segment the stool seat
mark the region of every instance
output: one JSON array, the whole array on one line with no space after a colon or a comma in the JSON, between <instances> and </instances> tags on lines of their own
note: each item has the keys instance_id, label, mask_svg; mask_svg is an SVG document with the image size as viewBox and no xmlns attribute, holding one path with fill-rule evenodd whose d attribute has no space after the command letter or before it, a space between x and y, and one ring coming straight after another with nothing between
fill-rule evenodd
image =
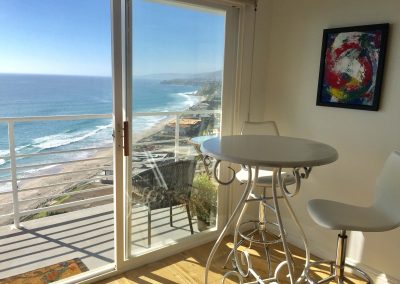
<instances>
[{"instance_id":1,"label":"stool seat","mask_svg":"<svg viewBox=\"0 0 400 284\"><path fill-rule=\"evenodd\" d=\"M259 169L258 181L257 184L258 186L267 187L272 187L272 181L273 171L261 169ZM247 183L248 177L248 170L243 168L236 174L237 181L238 180L242 183ZM292 175L282 172L282 175L285 175L286 185L290 185L295 183L296 181L293 175ZM255 171L256 170L252 169L252 175L254 178L255 174Z\"/></svg>"},{"instance_id":2,"label":"stool seat","mask_svg":"<svg viewBox=\"0 0 400 284\"><path fill-rule=\"evenodd\" d=\"M337 230L346 230L368 232L378 232L390 230L395 228L398 226L391 216L374 207L364 207L356 206L329 200L316 199L309 201L307 208L310 215L317 224L328 229Z\"/></svg>"}]
</instances>

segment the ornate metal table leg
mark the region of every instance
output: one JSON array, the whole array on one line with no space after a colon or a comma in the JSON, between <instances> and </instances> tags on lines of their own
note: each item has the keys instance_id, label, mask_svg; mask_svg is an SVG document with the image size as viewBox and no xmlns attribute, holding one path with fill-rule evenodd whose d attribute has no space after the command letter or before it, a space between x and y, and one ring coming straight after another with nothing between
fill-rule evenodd
<instances>
[{"instance_id":1,"label":"ornate metal table leg","mask_svg":"<svg viewBox=\"0 0 400 284\"><path fill-rule=\"evenodd\" d=\"M229 261L233 255L235 247L233 248L232 248L229 254L226 259L225 264L224 262L223 268L226 269ZM252 238L253 238L254 234L256 234L259 230L260 229L256 228L247 235ZM245 240L243 237L237 244L237 247L239 247ZM235 263L234 267L234 269L236 265ZM232 260L234 261L234 257ZM248 248L250 248L249 246Z\"/></svg>"},{"instance_id":2,"label":"ornate metal table leg","mask_svg":"<svg viewBox=\"0 0 400 284\"><path fill-rule=\"evenodd\" d=\"M287 198L285 194L283 194L285 202L286 205L292 218L294 221L300 233L304 246L306 255L306 259L305 266L306 268L309 264L310 260L310 254L308 246L308 243L304 232ZM301 275L297 280L296 283L300 283L301 281L305 279L305 271L304 269Z\"/></svg>"},{"instance_id":3,"label":"ornate metal table leg","mask_svg":"<svg viewBox=\"0 0 400 284\"><path fill-rule=\"evenodd\" d=\"M231 271L226 273L222 281L223 284L229 275L237 277L240 283L244 283L243 278L251 275L257 280L245 283L276 283L278 278L279 271L286 265L288 269L291 284L295 284L294 273L294 263L293 258L289 249L283 224L280 210L278 202L279 197L277 193L277 188L278 184L282 191L283 198L291 216L300 232L305 247L306 255L306 267L309 263L310 259L310 255L306 238L303 230L287 198L297 194L300 188L301 182L301 178L307 178L312 168L304 168L306 174L300 174L299 169L294 169L293 173L296 179L296 187L294 192L290 192L286 187L285 178L282 177L280 168L274 169L272 179L273 210L276 215L281 240L284 250L286 260L280 263L276 268L273 277L271 277L271 270L268 279L262 279L253 269L249 253L246 251L240 254L237 249L243 241L238 239L241 221L247 208L247 202L246 202L257 184L258 178L259 167L255 167L255 178L252 180L252 171L248 171L248 181L244 192L239 202L221 233L211 252L207 262L205 274L205 283L207 284L208 280L208 273L212 260L228 229L232 223L236 215L240 212L235 228L234 241L234 247L230 254L234 255L237 271ZM227 185L233 182L234 177L227 182L223 182L219 180L216 174L216 169L221 161L217 161L214 168L214 175L217 181L221 184ZM298 283L304 280L304 269L301 277L295 282ZM244 270L241 266L242 261L248 268ZM267 259L270 258L269 252L267 251ZM263 233L262 238L267 238Z\"/></svg>"},{"instance_id":4,"label":"ornate metal table leg","mask_svg":"<svg viewBox=\"0 0 400 284\"><path fill-rule=\"evenodd\" d=\"M242 219L248 205L248 204L249 203L245 202L237 221L234 234L234 256L237 268L239 272L243 277L247 277L249 275L250 267L248 267L247 273L242 270L238 255L237 249L238 245L239 226L241 223L241 219ZM247 186L251 185L251 189L249 193L251 193L255 188L258 181L258 178L259 166L255 167L255 175L254 180L250 179L248 179L248 181ZM248 262L247 263L248 265L252 265ZM249 174L250 178L251 174ZM248 171L251 172L251 170Z\"/></svg>"},{"instance_id":5,"label":"ornate metal table leg","mask_svg":"<svg viewBox=\"0 0 400 284\"><path fill-rule=\"evenodd\" d=\"M286 259L286 263L288 268L290 280L290 284L294 284L293 269L292 261L290 256L290 252L288 246L284 229L278 202L277 189L277 185L278 173L279 169L274 169L273 173L272 182L272 187L273 201L276 212L277 222L278 220L279 229L284 250Z\"/></svg>"},{"instance_id":6,"label":"ornate metal table leg","mask_svg":"<svg viewBox=\"0 0 400 284\"><path fill-rule=\"evenodd\" d=\"M304 168L305 173L302 173L297 169L294 170L294 174L296 179L296 189L294 193L290 193L284 184L284 180L282 180L281 175L281 170L279 170L278 180L280 189L281 188L283 197L286 205L292 218L296 225L299 231L304 245L306 257L305 267L301 275L297 280L296 283L299 283L306 278L305 273L305 268L309 265L310 261L310 253L307 240L304 231L299 222L292 208L288 199L288 196L291 197L297 194L300 188L301 183L300 178L308 178L312 168Z\"/></svg>"},{"instance_id":7,"label":"ornate metal table leg","mask_svg":"<svg viewBox=\"0 0 400 284\"><path fill-rule=\"evenodd\" d=\"M267 237L267 227L268 223L267 216L267 209L271 209L274 213L275 212L274 208L266 204L267 199L266 194L266 188L264 187L263 193L262 197L257 197L252 189L251 198L246 200L246 203L251 202L257 202L259 207L259 216L257 220L253 220L247 221L243 223L237 224L241 240L237 242L237 248L243 243L247 241L249 243L246 249L250 249L255 243L262 245L265 253L266 261L266 268L269 274L270 279L273 275L271 268L271 256L269 251L272 244L279 243L279 237L275 240L269 240ZM232 262L233 269L237 269L235 259L233 255L235 247L234 246L229 254L226 259L224 266L225 270L227 268L227 264L232 257ZM253 224L255 228L251 231L245 233L241 231L242 227L247 224Z\"/></svg>"},{"instance_id":8,"label":"ornate metal table leg","mask_svg":"<svg viewBox=\"0 0 400 284\"><path fill-rule=\"evenodd\" d=\"M208 282L208 274L210 267L211 263L216 252L227 232L235 217L244 205L246 200L249 196L252 188L251 183L248 183L242 196L232 214L228 220L227 224L226 224L217 240L212 249L208 258L206 265L205 273L204 278L204 283L207 284ZM233 182L233 181L235 177L228 182L223 182L219 180L216 174L216 169L221 161L217 161L214 167L214 176L218 182L225 185L230 183ZM252 171L249 171L248 176L248 180L252 180Z\"/></svg>"}]
</instances>

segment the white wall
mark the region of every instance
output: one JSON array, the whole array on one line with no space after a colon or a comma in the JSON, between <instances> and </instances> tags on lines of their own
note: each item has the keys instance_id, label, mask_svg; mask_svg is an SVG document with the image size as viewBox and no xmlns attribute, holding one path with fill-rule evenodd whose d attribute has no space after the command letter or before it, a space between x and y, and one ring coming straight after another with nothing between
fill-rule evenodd
<instances>
[{"instance_id":1,"label":"white wall","mask_svg":"<svg viewBox=\"0 0 400 284\"><path fill-rule=\"evenodd\" d=\"M316 226L306 212L306 201L315 198L324 198L362 205L369 205L372 200L375 180L388 154L394 149L400 149L400 1L344 0L323 1L319 0L260 0L257 18L254 79L253 93L250 104L252 120L272 119L277 121L282 135L309 138L330 144L339 151L339 160L333 164L313 169L310 179L304 182L300 194L292 200L295 209L304 226L310 241L312 252L323 257L335 257L336 233ZM324 28L383 23L390 23L388 48L384 76L380 110L376 112L316 106L316 101L322 34ZM400 229L389 232L381 233L356 233L351 236L348 257L360 261L362 266L368 266L400 280ZM285 219L289 227L292 228L291 220ZM290 229L291 234L295 234L295 229Z\"/></svg>"}]
</instances>

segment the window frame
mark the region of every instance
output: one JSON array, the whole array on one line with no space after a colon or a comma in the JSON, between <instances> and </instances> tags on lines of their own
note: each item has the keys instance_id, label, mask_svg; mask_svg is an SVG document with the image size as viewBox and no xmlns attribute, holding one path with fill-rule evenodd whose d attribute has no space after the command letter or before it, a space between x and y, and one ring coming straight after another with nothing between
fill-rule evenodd
<instances>
[{"instance_id":1,"label":"window frame","mask_svg":"<svg viewBox=\"0 0 400 284\"><path fill-rule=\"evenodd\" d=\"M114 239L115 263L60 281L60 283L89 283L114 276L154 261L154 254L160 259L211 241L217 238L225 225L236 202L235 185L221 186L218 191L218 216L216 228L182 239L177 243L130 259L130 246L127 241L128 228L127 221L130 211L129 201L124 189L129 185L129 178L131 171L131 154L125 158L123 151L123 122L132 117L132 113L124 106L131 105L131 98L126 96L131 90L131 80L127 80L132 73L130 64L131 60L131 48L130 44L131 34L130 23L131 13L130 9L132 0L110 0L111 7L112 35L113 126L114 142L113 150L114 160ZM166 0L182 4L188 4L207 8L224 10L226 14L224 68L222 98L221 135L239 134L241 122L247 119L249 114L249 101L251 97L252 57L253 52L255 12L253 0ZM229 172L224 162L219 173L221 179L229 179Z\"/></svg>"}]
</instances>

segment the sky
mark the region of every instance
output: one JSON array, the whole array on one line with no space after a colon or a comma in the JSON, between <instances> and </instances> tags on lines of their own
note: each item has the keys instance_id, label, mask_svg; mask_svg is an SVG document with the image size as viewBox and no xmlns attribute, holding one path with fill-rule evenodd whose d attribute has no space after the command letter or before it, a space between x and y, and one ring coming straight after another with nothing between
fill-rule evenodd
<instances>
[{"instance_id":1,"label":"sky","mask_svg":"<svg viewBox=\"0 0 400 284\"><path fill-rule=\"evenodd\" d=\"M56 74L77 75L111 76L111 21L109 0L0 0L0 73ZM145 0L133 0L133 71L135 75L142 75L168 73L197 73L221 70L223 61L225 20L224 14L215 12L159 3Z\"/></svg>"}]
</instances>

